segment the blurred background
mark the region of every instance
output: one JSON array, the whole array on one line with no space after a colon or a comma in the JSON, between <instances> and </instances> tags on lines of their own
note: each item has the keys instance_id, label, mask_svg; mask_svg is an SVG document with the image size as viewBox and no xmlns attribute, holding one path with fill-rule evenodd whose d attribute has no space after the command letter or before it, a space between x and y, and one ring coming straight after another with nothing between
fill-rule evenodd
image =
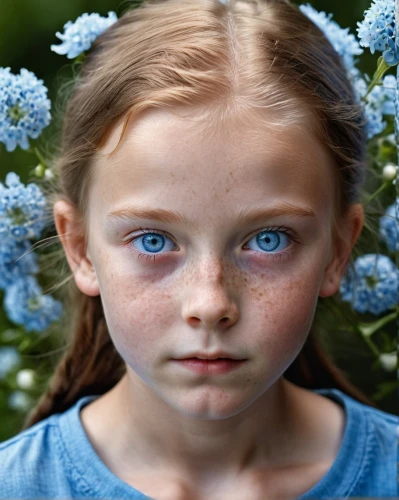
<instances>
[{"instance_id":1,"label":"blurred background","mask_svg":"<svg viewBox=\"0 0 399 500\"><path fill-rule=\"evenodd\" d=\"M55 36L56 31L63 32L63 26L68 20L75 21L80 14L96 12L105 17L109 11L115 11L118 17L128 4L115 0L0 0L0 67L10 67L12 73L19 73L21 68L26 68L42 79L49 90L48 96L54 106L60 85L72 75L71 61L51 51L49 45L61 43ZM16 345L22 357L12 370L6 375L6 368L0 366L0 442L18 433L29 406L34 403L47 384L49 375L57 363L57 354L62 345L57 337L57 327L45 335L36 334L24 335L1 314L2 295L0 291L0 345ZM375 360L372 353L364 341L338 327L335 334L325 331L325 345L338 364L353 381L385 411L396 413L397 395L392 389L396 381L396 374L371 369ZM348 27L356 37L357 22L363 19L364 10L370 7L371 0L315 0L308 2L293 2L298 4L309 3L317 10L333 14L333 19L343 28ZM7 153L3 144L0 144L0 183L4 181L7 172L13 171L19 174L22 182L34 181L30 174L38 162L33 155L18 148L12 153ZM366 49L359 57L358 69L372 76L376 68L377 58ZM44 130L40 140L44 148L54 133L51 126ZM325 322L334 325L335 317L325 310ZM17 376L21 367L26 370L23 375ZM346 314L351 315L349 307L344 305ZM392 338L393 330L388 330L387 336ZM10 391L15 395L10 404ZM377 319L370 314L369 321Z\"/></svg>"}]
</instances>

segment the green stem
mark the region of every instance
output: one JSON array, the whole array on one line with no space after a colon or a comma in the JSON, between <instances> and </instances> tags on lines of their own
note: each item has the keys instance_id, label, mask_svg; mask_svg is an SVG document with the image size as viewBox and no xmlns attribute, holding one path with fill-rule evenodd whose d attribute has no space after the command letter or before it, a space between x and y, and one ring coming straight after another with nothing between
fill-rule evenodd
<instances>
[{"instance_id":1,"label":"green stem","mask_svg":"<svg viewBox=\"0 0 399 500\"><path fill-rule=\"evenodd\" d=\"M356 333L366 342L377 358L379 357L381 353L380 352L376 346L371 340L370 338L364 335L361 329L358 324L351 319L345 315L343 313L339 307L334 304L333 303L332 307L337 313L341 315L342 318L351 326L352 330Z\"/></svg>"},{"instance_id":2,"label":"green stem","mask_svg":"<svg viewBox=\"0 0 399 500\"><path fill-rule=\"evenodd\" d=\"M32 147L34 148L29 148L28 151L35 155L38 159L40 164L45 168L47 168L46 162L44 159L44 158L37 147Z\"/></svg>"},{"instance_id":3,"label":"green stem","mask_svg":"<svg viewBox=\"0 0 399 500\"><path fill-rule=\"evenodd\" d=\"M39 160L40 163L46 168L47 168L46 163L42 155L38 149L38 148L35 147L33 148L34 152Z\"/></svg>"},{"instance_id":4,"label":"green stem","mask_svg":"<svg viewBox=\"0 0 399 500\"><path fill-rule=\"evenodd\" d=\"M365 337L369 337L378 330L382 328L385 324L398 318L399 306L396 311L392 313L387 315L380 319L374 322L370 323L364 323L359 325L359 328L362 333Z\"/></svg>"},{"instance_id":5,"label":"green stem","mask_svg":"<svg viewBox=\"0 0 399 500\"><path fill-rule=\"evenodd\" d=\"M359 332L361 336L366 342L377 358L379 358L381 354L377 347L375 345L371 340L370 338L361 334L360 329Z\"/></svg>"},{"instance_id":6,"label":"green stem","mask_svg":"<svg viewBox=\"0 0 399 500\"><path fill-rule=\"evenodd\" d=\"M362 99L365 100L371 91L375 86L381 79L384 74L390 67L385 61L382 55L378 60L377 65L377 69L374 74L371 82L365 95Z\"/></svg>"},{"instance_id":7,"label":"green stem","mask_svg":"<svg viewBox=\"0 0 399 500\"><path fill-rule=\"evenodd\" d=\"M363 206L365 206L368 204L375 198L389 185L390 185L390 182L386 181L363 203Z\"/></svg>"}]
</instances>

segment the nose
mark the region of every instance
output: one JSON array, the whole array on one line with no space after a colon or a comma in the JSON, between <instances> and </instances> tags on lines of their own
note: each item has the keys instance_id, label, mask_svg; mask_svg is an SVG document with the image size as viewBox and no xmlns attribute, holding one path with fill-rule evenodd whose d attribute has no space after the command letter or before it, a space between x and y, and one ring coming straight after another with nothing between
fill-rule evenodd
<instances>
[{"instance_id":1,"label":"nose","mask_svg":"<svg viewBox=\"0 0 399 500\"><path fill-rule=\"evenodd\" d=\"M220 327L227 328L232 325L238 320L239 314L238 304L231 287L226 286L224 279L223 266L219 263L216 265L202 266L192 277L187 283L187 287L183 295L184 301L182 308L182 314L183 318L190 326L197 327L201 327L208 331Z\"/></svg>"}]
</instances>

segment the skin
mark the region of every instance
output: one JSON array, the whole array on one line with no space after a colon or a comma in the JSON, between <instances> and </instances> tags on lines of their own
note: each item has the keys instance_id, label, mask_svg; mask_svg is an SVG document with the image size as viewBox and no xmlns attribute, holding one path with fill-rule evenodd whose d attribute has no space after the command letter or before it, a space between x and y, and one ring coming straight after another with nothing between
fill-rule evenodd
<instances>
[{"instance_id":1,"label":"skin","mask_svg":"<svg viewBox=\"0 0 399 500\"><path fill-rule=\"evenodd\" d=\"M59 200L54 207L55 223L78 289L89 296L101 295L110 335L127 366L127 373L111 391L83 409L81 416L84 427L100 457L115 474L137 488L149 486L154 477L176 478L176 485L194 484L202 495L223 491L245 479L248 484L261 484L254 478L294 466L299 480L306 463L315 465L307 483L297 488L307 488L324 474L338 453L344 426L344 413L336 403L289 383L282 375L301 350L311 326L318 298L336 294L351 252L364 224L361 204L353 205L342 223L339 240L332 241L331 223L333 210L333 167L327 152L306 126L277 128L264 125L242 127L238 119L231 118L222 128L198 132L194 112L177 116L165 110L151 110L129 125L116 153L107 158L118 142L122 122L118 123L94 162L87 210L88 240L82 240L77 213L68 202ZM247 360L239 369L220 375L198 375L170 361L197 350L210 352L221 349ZM178 211L192 222L188 225L139 219L107 220L107 213L132 205ZM281 215L247 224L238 222L238 209L267 208L285 201L312 210L316 217L297 217ZM294 232L300 244L277 233L281 238L278 248L272 252L257 242L256 236L272 226L282 226ZM155 240L161 250L154 251L140 239L127 242L142 234L140 228L167 232ZM274 260L272 254L281 254L292 249L286 257ZM155 259L138 256L138 252L159 256Z\"/></svg>"}]
</instances>

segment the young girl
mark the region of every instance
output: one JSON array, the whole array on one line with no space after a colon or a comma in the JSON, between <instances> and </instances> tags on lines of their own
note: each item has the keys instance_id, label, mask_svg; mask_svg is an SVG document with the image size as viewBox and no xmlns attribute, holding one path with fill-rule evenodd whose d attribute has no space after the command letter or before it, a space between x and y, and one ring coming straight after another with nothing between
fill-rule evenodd
<instances>
[{"instance_id":1,"label":"young girl","mask_svg":"<svg viewBox=\"0 0 399 500\"><path fill-rule=\"evenodd\" d=\"M61 154L56 164L61 188L54 202L54 220L76 285L75 320L70 348L57 368L49 389L27 419L23 432L0 445L0 498L61 498L238 500L399 496L397 478L397 417L377 409L331 365L318 345L311 329L317 301L336 293L365 219L358 197L365 166L364 120L339 56L319 30L298 8L284 0L239 0L226 4L213 0L155 0L127 12L98 39L83 64L65 113Z\"/></svg>"}]
</instances>

